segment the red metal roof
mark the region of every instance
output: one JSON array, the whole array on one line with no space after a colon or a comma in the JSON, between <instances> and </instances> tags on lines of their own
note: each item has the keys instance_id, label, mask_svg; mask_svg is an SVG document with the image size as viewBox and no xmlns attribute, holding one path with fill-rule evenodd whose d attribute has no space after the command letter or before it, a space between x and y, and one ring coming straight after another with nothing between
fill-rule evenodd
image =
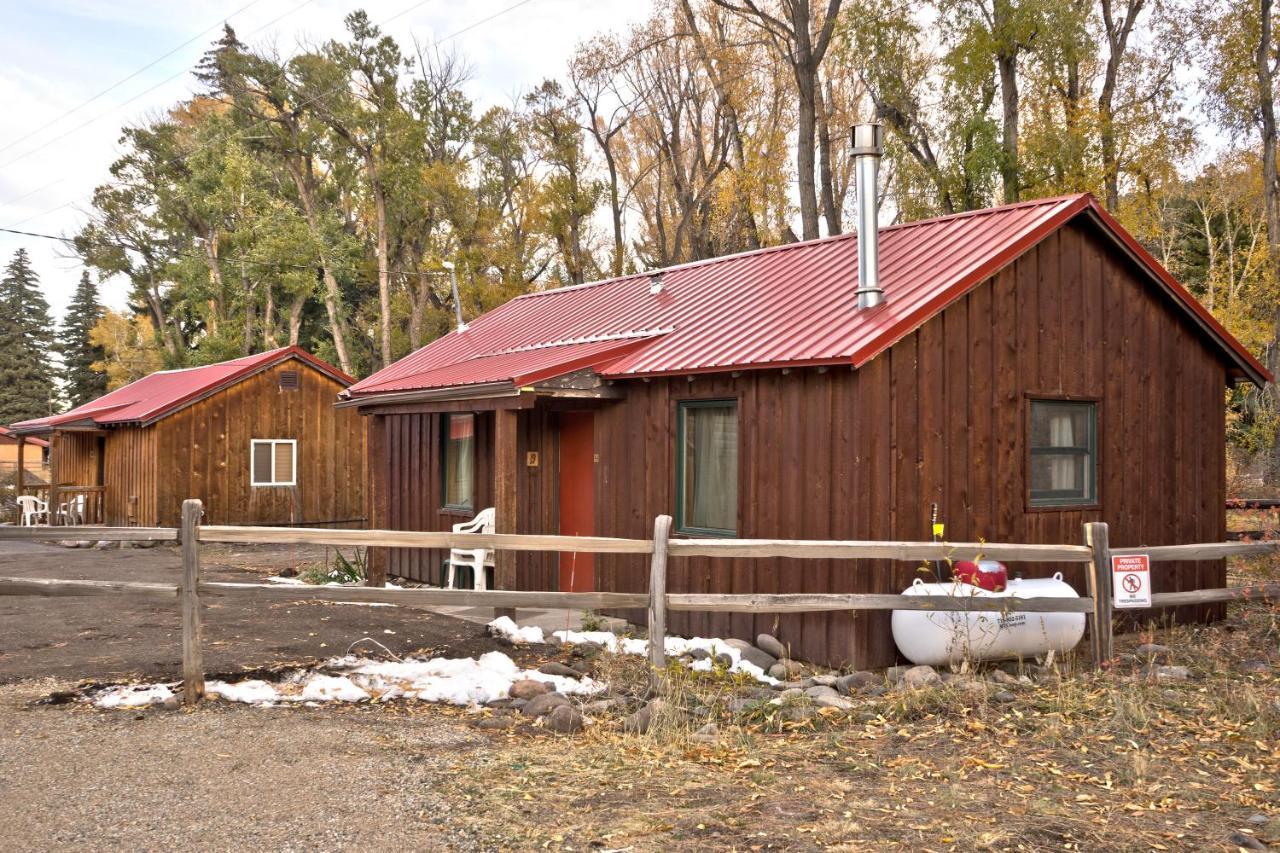
<instances>
[{"instance_id":1,"label":"red metal roof","mask_svg":"<svg viewBox=\"0 0 1280 853\"><path fill-rule=\"evenodd\" d=\"M0 438L11 440L16 442L18 435L6 427L0 426ZM49 441L35 437L27 437L26 443L41 447L45 447L49 446Z\"/></svg>"},{"instance_id":2,"label":"red metal roof","mask_svg":"<svg viewBox=\"0 0 1280 853\"><path fill-rule=\"evenodd\" d=\"M291 359L297 359L319 370L345 385L349 385L354 379L299 347L291 346L227 361L193 368L159 371L113 391L95 400L62 414L13 424L10 428L20 433L45 432L57 427L78 424L114 425L131 424L148 424L167 416L195 401L262 370Z\"/></svg>"},{"instance_id":3,"label":"red metal roof","mask_svg":"<svg viewBox=\"0 0 1280 853\"><path fill-rule=\"evenodd\" d=\"M523 295L477 318L465 332L449 334L347 389L351 397L504 381L525 384L531 374L554 375L556 354L565 355L562 373L591 366L603 376L624 377L772 367L846 363L860 367L1074 217L1089 215L1191 316L1245 376L1259 383L1268 379L1267 371L1092 198L1086 194L1021 203L889 227L880 230L880 280L886 294L885 304L870 310L856 309L857 239L849 234L680 265L662 271L660 293L650 293L650 273ZM631 346L589 348L580 342L594 337L629 342Z\"/></svg>"}]
</instances>

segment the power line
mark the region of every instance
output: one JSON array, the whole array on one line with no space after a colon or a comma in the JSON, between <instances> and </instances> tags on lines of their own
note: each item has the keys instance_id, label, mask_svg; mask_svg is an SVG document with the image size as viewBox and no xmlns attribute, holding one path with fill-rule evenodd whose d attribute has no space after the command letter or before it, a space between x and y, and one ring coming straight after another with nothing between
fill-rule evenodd
<instances>
[{"instance_id":1,"label":"power line","mask_svg":"<svg viewBox=\"0 0 1280 853\"><path fill-rule=\"evenodd\" d=\"M185 68L164 79L147 89L95 116L84 121L61 134L1 164L0 169L6 168L65 139L89 125L94 123L190 72L190 68ZM303 2L253 31L252 35L274 24L313 2L315 0L303 0Z\"/></svg>"},{"instance_id":2,"label":"power line","mask_svg":"<svg viewBox=\"0 0 1280 853\"><path fill-rule=\"evenodd\" d=\"M526 5L534 0L521 0L502 9L497 12L437 40L435 44L440 45ZM186 158L196 155L208 147L254 131L265 128L269 120L260 120L253 125L209 140L182 156ZM10 228L41 218L58 210L71 206L76 202L72 200L12 223ZM296 105L293 109L301 109L336 94L346 86L345 82L327 92L321 93ZM426 4L429 0L419 0L398 13L378 23L379 28ZM64 177L14 200L20 200L68 179ZM103 185L122 185L115 182L107 182ZM257 29L261 30L275 22L273 21ZM283 18L297 9L295 9L279 17Z\"/></svg>"},{"instance_id":3,"label":"power line","mask_svg":"<svg viewBox=\"0 0 1280 853\"><path fill-rule=\"evenodd\" d=\"M227 19L224 17L181 44L82 102L21 137L12 141L0 148L0 154L27 140L85 107L158 64L205 35ZM245 11L262 0L253 0L230 14L235 16Z\"/></svg>"}]
</instances>

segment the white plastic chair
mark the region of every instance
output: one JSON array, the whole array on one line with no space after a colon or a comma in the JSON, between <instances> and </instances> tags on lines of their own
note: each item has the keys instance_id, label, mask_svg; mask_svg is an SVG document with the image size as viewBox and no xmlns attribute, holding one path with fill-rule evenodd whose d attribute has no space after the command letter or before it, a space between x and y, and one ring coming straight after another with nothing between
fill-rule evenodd
<instances>
[{"instance_id":1,"label":"white plastic chair","mask_svg":"<svg viewBox=\"0 0 1280 853\"><path fill-rule=\"evenodd\" d=\"M21 495L16 498L21 512L21 526L34 526L39 524L39 519L43 517L47 524L48 516L48 504L35 496L27 495Z\"/></svg>"},{"instance_id":2,"label":"white plastic chair","mask_svg":"<svg viewBox=\"0 0 1280 853\"><path fill-rule=\"evenodd\" d=\"M83 525L87 500L85 494L80 494L59 505L58 515L60 523L72 525Z\"/></svg>"},{"instance_id":3,"label":"white plastic chair","mask_svg":"<svg viewBox=\"0 0 1280 853\"><path fill-rule=\"evenodd\" d=\"M463 549L455 548L450 550L447 566L446 589L456 589L456 567L461 566L472 568L473 589L483 591L487 589L486 568L494 566L494 552L490 549ZM454 533L479 533L490 534L495 532L496 509L491 507L483 510L470 521L454 524L452 528Z\"/></svg>"}]
</instances>

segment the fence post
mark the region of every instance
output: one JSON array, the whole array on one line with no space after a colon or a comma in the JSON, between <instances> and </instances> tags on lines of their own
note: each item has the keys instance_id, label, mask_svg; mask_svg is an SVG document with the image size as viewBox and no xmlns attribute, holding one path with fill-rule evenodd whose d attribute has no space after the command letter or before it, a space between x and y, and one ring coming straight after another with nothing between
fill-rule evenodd
<instances>
[{"instance_id":1,"label":"fence post","mask_svg":"<svg viewBox=\"0 0 1280 853\"><path fill-rule=\"evenodd\" d=\"M1088 589L1094 603L1090 621L1091 647L1096 668L1100 668L1113 657L1112 611L1109 538L1108 525L1103 522L1092 522L1084 524L1085 544L1093 551L1088 570Z\"/></svg>"},{"instance_id":2,"label":"fence post","mask_svg":"<svg viewBox=\"0 0 1280 853\"><path fill-rule=\"evenodd\" d=\"M202 624L198 591L199 575L199 548L198 533L202 511L202 501L190 498L182 503L181 541L183 572L180 590L183 632L182 654L183 704L194 705L203 697L205 689L202 656Z\"/></svg>"},{"instance_id":3,"label":"fence post","mask_svg":"<svg viewBox=\"0 0 1280 853\"><path fill-rule=\"evenodd\" d=\"M655 518L648 613L648 627L651 669L656 683L665 667L666 593L668 543L672 521L671 515L660 515Z\"/></svg>"}]
</instances>

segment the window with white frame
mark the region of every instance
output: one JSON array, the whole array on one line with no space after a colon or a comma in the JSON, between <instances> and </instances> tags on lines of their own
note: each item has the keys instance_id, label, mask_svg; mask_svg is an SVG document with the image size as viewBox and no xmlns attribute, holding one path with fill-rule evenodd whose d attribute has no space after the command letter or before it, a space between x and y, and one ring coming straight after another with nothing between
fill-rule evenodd
<instances>
[{"instance_id":1,"label":"window with white frame","mask_svg":"<svg viewBox=\"0 0 1280 853\"><path fill-rule=\"evenodd\" d=\"M251 443L251 485L256 486L292 486L296 484L297 441L292 439L253 439Z\"/></svg>"}]
</instances>

